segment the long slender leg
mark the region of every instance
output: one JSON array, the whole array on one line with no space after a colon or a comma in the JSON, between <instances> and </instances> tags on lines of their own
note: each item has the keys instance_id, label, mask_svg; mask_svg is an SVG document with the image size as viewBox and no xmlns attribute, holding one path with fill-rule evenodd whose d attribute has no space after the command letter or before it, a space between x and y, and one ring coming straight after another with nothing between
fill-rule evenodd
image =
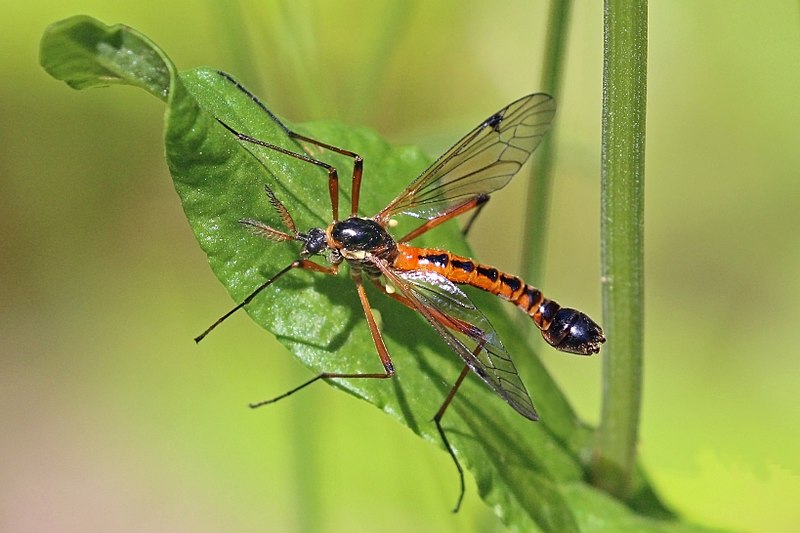
<instances>
[{"instance_id":1,"label":"long slender leg","mask_svg":"<svg viewBox=\"0 0 800 533\"><path fill-rule=\"evenodd\" d=\"M338 212L338 189L339 179L337 170L333 166L304 154L297 153L239 132L217 117L219 123L240 140L246 142L274 150L285 155L319 166L327 171L329 178L329 191L331 200L333 221L339 221Z\"/></svg>"},{"instance_id":2,"label":"long slender leg","mask_svg":"<svg viewBox=\"0 0 800 533\"><path fill-rule=\"evenodd\" d=\"M272 121L282 128L287 135L295 139L307 142L321 147L328 150L350 157L354 159L353 179L351 191L352 202L351 207L351 216L356 216L358 210L361 180L363 171L363 158L356 153L333 146L305 136L291 130L287 127L253 94L232 77L226 73L218 70L218 74L230 82L239 90L243 93L266 113ZM336 209L334 215L334 220L338 220L338 213ZM312 163L317 160L310 160L303 159ZM288 153L280 149L281 153ZM295 154L293 152L287 155Z\"/></svg>"},{"instance_id":3,"label":"long slender leg","mask_svg":"<svg viewBox=\"0 0 800 533\"><path fill-rule=\"evenodd\" d=\"M193 339L198 343L220 324L234 313L249 303L263 290L292 269L299 268L333 275L337 273L338 267L335 266L327 267L308 260L300 259L293 262L263 283L252 292L240 303L218 319L202 333Z\"/></svg>"},{"instance_id":4,"label":"long slender leg","mask_svg":"<svg viewBox=\"0 0 800 533\"><path fill-rule=\"evenodd\" d=\"M490 199L491 198L487 195L483 201L477 205L476 209L471 215L469 219L463 227L461 231L463 236L467 236L471 229L474 223L485 207Z\"/></svg>"},{"instance_id":5,"label":"long slender leg","mask_svg":"<svg viewBox=\"0 0 800 533\"><path fill-rule=\"evenodd\" d=\"M400 242L408 242L432 229L437 226L459 215L476 208L480 209L489 199L489 195L483 194L464 202L464 203L455 205L435 218L429 220L399 239ZM464 234L468 231L475 217L474 215L465 227Z\"/></svg>"},{"instance_id":6,"label":"long slender leg","mask_svg":"<svg viewBox=\"0 0 800 533\"><path fill-rule=\"evenodd\" d=\"M360 191L363 169L363 158L359 155L351 151L340 148L294 132L289 131L290 135L296 139L307 142L328 150L353 158L354 162L351 191L351 211L350 216L357 216L359 203Z\"/></svg>"},{"instance_id":7,"label":"long slender leg","mask_svg":"<svg viewBox=\"0 0 800 533\"><path fill-rule=\"evenodd\" d=\"M217 73L231 83L257 105L268 115L273 122L286 132L286 134L291 136L294 133L286 127L259 99L259 98L252 93L231 76L225 72L218 70Z\"/></svg>"},{"instance_id":8,"label":"long slender leg","mask_svg":"<svg viewBox=\"0 0 800 533\"><path fill-rule=\"evenodd\" d=\"M340 378L351 379L386 379L391 377L395 374L394 366L374 318L360 275L353 277L375 346L384 368L384 373L322 373L283 394L268 400L250 404L251 409L270 404L289 396L320 380Z\"/></svg>"},{"instance_id":9,"label":"long slender leg","mask_svg":"<svg viewBox=\"0 0 800 533\"><path fill-rule=\"evenodd\" d=\"M448 453L452 459L458 471L460 491L453 513L458 512L464 498L465 490L464 471L447 437L443 427L441 421L448 407L451 403L461 385L469 373L470 367L465 365L448 394L433 418L437 430ZM467 323L451 317L446 316L434 309L428 309L433 317L440 323L449 328L460 332L475 339L473 328ZM395 292L388 291L376 280L372 281L387 295L406 306L416 311L416 309L408 298ZM478 338L478 343L473 351L473 355L477 358L480 351L484 349L486 340Z\"/></svg>"},{"instance_id":10,"label":"long slender leg","mask_svg":"<svg viewBox=\"0 0 800 533\"><path fill-rule=\"evenodd\" d=\"M460 464L441 424L441 421L447 409L470 370L469 366L465 365L439 409L433 418L434 422L442 440L458 471L460 484L460 493L456 504L452 512L457 513L462 503L465 492L465 485L463 468ZM476 347L474 353L475 357L483 348L483 342Z\"/></svg>"}]
</instances>

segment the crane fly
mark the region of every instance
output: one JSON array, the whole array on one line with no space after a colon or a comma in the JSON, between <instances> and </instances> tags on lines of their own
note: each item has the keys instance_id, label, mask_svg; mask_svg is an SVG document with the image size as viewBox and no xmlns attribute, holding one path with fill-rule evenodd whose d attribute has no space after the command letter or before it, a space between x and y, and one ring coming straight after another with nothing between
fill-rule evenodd
<instances>
[{"instance_id":1,"label":"crane fly","mask_svg":"<svg viewBox=\"0 0 800 533\"><path fill-rule=\"evenodd\" d=\"M414 247L409 242L453 217L472 211L473 219L489 199L489 194L505 186L534 151L549 128L555 112L555 102L549 94L533 93L514 101L484 120L438 159L377 214L367 218L359 215L359 200L364 160L357 154L302 135L288 129L253 95L227 74L219 72L264 111L290 138L347 156L353 160L350 214L340 220L338 173L334 167L307 154L297 153L242 133L217 118L218 122L245 145L257 145L310 163L327 171L333 221L326 227L299 231L289 210L266 184L263 188L284 226L278 229L253 218L241 219L240 224L255 235L276 242L298 241L301 246L298 258L258 286L252 293L195 339L197 343L219 324L288 272L298 269L333 275L347 262L378 355L383 367L383 372L363 373L324 372L275 398L250 405L256 407L276 402L322 379L386 379L395 375L395 368L372 312L365 290L365 280L375 285L381 292L420 314L465 364L433 419L442 442L459 472L460 492L454 511L458 511L465 492L463 470L443 428L442 417L471 370L515 410L530 421L539 418L511 358L490 322L458 286L469 285L508 300L530 316L547 343L559 350L584 356L597 353L605 339L601 328L583 312L561 306L518 277L442 249ZM395 216L403 214L425 220L417 227L397 240L389 234ZM310 260L320 255L325 264Z\"/></svg>"}]
</instances>

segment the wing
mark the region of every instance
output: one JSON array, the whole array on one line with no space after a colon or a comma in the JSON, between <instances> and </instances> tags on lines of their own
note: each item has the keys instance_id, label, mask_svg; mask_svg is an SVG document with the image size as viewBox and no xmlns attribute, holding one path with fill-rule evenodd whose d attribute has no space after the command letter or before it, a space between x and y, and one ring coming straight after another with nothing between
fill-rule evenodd
<instances>
[{"instance_id":1,"label":"wing","mask_svg":"<svg viewBox=\"0 0 800 533\"><path fill-rule=\"evenodd\" d=\"M531 420L537 420L538 416L526 389L521 380L510 356L501 343L496 332L485 316L458 287L446 278L433 272L411 271L395 271L376 261L381 271L395 288L408 299L413 308L420 313L472 370L477 375L520 414ZM482 349L475 354L475 350L480 343L484 343ZM467 343L474 346L469 348Z\"/></svg>"},{"instance_id":2,"label":"wing","mask_svg":"<svg viewBox=\"0 0 800 533\"><path fill-rule=\"evenodd\" d=\"M539 93L526 96L513 102L485 120L445 153L417 178L395 199L376 216L380 220L387 220L396 214L401 213L421 218L433 219L448 208L478 196L498 190L507 184L536 148L549 128L555 112L555 101L550 95Z\"/></svg>"}]
</instances>

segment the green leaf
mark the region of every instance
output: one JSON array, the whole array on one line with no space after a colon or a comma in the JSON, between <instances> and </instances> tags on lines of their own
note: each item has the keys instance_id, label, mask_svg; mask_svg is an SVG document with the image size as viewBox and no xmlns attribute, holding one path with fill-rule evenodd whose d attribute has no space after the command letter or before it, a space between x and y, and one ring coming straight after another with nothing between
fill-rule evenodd
<instances>
[{"instance_id":1,"label":"green leaf","mask_svg":"<svg viewBox=\"0 0 800 533\"><path fill-rule=\"evenodd\" d=\"M171 77L175 69L168 57L147 38L124 25L106 26L87 16L76 16L54 24L47 29L40 46L40 63L49 74L76 89L107 86L113 84L133 85L142 88L161 99L166 100Z\"/></svg>"},{"instance_id":2,"label":"green leaf","mask_svg":"<svg viewBox=\"0 0 800 533\"><path fill-rule=\"evenodd\" d=\"M140 34L122 26L109 27L83 16L52 25L43 38L41 62L49 72L78 89L119 82L142 87L155 96L168 95L165 138L167 159L186 216L215 273L236 302L297 257L298 244L274 244L254 236L237 224L241 218L254 218L279 226L279 220L262 189L267 183L292 212L300 230L325 225L332 219L325 171L270 150L242 145L214 119L220 117L237 130L299 152L278 124L235 85L212 69L200 68L178 74L167 56ZM616 502L585 483L591 431L581 423L518 331L514 331L499 300L482 293L472 295L503 338L536 402L542 421L535 424L521 417L478 379L468 378L444 418L444 426L463 465L475 475L481 496L509 527L519 531L573 531L594 529L652 531L686 530L687 526L672 520L641 475L637 480L633 507ZM294 271L258 296L246 309L250 317L275 336L313 372L381 371L380 365L352 283L346 274L334 277ZM368 287L372 304L382 317L382 329L398 374L391 380L339 380L333 384L378 407L425 439L442 446L431 419L463 365L419 316ZM290 126L310 136L358 152L366 161L360 214L371 215L383 206L424 168L429 160L416 149L391 147L371 131L328 122ZM468 250L455 225L446 225L421 243L464 251ZM336 165L343 179L351 174L352 159L321 152L319 157ZM342 179L342 213L349 205L349 180ZM453 501L457 495L456 475L453 471ZM143 75L163 71L167 77Z\"/></svg>"}]
</instances>

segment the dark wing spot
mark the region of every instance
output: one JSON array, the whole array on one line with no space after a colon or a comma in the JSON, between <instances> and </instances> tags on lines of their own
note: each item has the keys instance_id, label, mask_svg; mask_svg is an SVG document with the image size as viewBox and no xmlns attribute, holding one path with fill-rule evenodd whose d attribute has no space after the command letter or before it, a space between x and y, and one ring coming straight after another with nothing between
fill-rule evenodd
<instances>
[{"instance_id":1,"label":"dark wing spot","mask_svg":"<svg viewBox=\"0 0 800 533\"><path fill-rule=\"evenodd\" d=\"M496 131L499 131L499 125L501 124L504 117L501 113L496 113L487 119L484 124L485 127L490 127Z\"/></svg>"}]
</instances>

